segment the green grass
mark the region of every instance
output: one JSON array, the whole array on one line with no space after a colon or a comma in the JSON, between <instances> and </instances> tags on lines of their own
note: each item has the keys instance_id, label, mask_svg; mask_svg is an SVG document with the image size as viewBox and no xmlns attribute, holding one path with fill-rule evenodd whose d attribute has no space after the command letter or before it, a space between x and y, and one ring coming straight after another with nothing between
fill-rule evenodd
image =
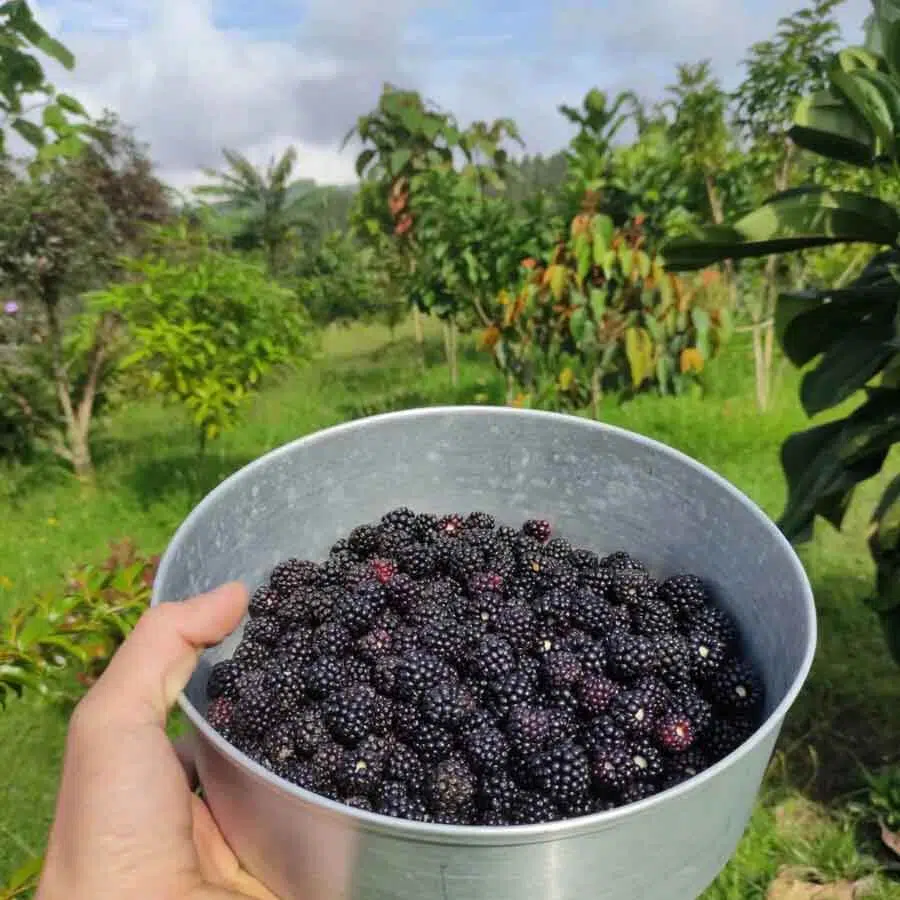
<instances>
[{"instance_id":1,"label":"green grass","mask_svg":"<svg viewBox=\"0 0 900 900\"><path fill-rule=\"evenodd\" d=\"M411 406L450 402L502 402L502 385L489 362L471 350L464 355L458 388L450 390L436 333L429 333L429 367L421 374L409 331L401 329L393 343L382 328L356 328L328 334L322 358L260 396L242 425L200 458L192 430L170 411L148 402L117 413L96 435L98 474L94 486L81 486L51 462L6 471L0 489L0 515L7 540L0 544L0 613L53 583L70 564L100 558L109 540L131 536L146 551L160 551L191 507L222 478L267 450L306 433L357 416ZM872 568L863 539L867 514L888 477L887 473L861 491L843 534L820 525L815 540L801 551L815 588L820 616L820 648L810 681L789 719L759 805L737 855L707 895L715 900L763 898L780 865L809 865L828 878L857 878L876 871L877 897L900 897L900 886L880 872L885 859L865 822L850 810L849 801L859 798L861 764L872 768L900 760L900 672L887 657L877 624L862 602L871 587ZM746 347L734 344L711 370L706 395L665 401L646 396L622 407L609 403L604 419L669 443L716 469L776 517L785 498L777 450L785 435L807 424L796 400L797 374L782 366L776 405L763 417L755 411L752 396L752 361ZM5 772L0 811L0 881L31 852L39 851L50 820L65 725L60 716L21 701L0 717L0 771Z\"/></svg>"}]
</instances>

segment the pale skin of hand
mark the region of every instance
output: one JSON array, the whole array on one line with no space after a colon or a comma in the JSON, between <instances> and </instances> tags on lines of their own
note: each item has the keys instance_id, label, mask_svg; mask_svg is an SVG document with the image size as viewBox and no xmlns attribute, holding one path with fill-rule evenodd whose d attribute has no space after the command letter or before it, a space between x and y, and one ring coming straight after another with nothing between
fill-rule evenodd
<instances>
[{"instance_id":1,"label":"pale skin of hand","mask_svg":"<svg viewBox=\"0 0 900 900\"><path fill-rule=\"evenodd\" d=\"M78 705L69 725L60 789L43 872L36 900L233 900L278 900L243 870L223 838L204 802L191 789L188 767L164 732L167 715L193 672L200 650L221 640L237 626L247 606L247 591L239 584L229 584L183 603L164 604L146 612L98 681Z\"/></svg>"}]
</instances>

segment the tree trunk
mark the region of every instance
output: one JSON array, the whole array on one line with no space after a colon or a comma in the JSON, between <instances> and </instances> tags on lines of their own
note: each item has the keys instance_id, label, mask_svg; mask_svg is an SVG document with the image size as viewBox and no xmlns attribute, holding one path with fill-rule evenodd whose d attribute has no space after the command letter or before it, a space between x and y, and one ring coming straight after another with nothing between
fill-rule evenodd
<instances>
[{"instance_id":1,"label":"tree trunk","mask_svg":"<svg viewBox=\"0 0 900 900\"><path fill-rule=\"evenodd\" d=\"M450 378L450 382L453 387L456 387L458 383L458 373L456 343L456 323L452 320L442 322L442 324L445 352Z\"/></svg>"},{"instance_id":2,"label":"tree trunk","mask_svg":"<svg viewBox=\"0 0 900 900\"><path fill-rule=\"evenodd\" d=\"M600 404L602 399L601 378L601 370L599 366L595 366L592 373L591 382L591 392L592 412L594 420L599 420L600 416Z\"/></svg>"}]
</instances>

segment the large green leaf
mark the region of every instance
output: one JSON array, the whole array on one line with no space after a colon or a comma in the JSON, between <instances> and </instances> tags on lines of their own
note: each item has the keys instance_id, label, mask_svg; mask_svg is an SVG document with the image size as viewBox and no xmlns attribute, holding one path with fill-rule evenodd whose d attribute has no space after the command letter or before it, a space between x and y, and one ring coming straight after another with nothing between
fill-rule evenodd
<instances>
[{"instance_id":1,"label":"large green leaf","mask_svg":"<svg viewBox=\"0 0 900 900\"><path fill-rule=\"evenodd\" d=\"M886 489L873 513L870 524L868 544L877 567L876 594L868 603L877 611L884 614L892 610L900 611L900 476L896 476Z\"/></svg>"},{"instance_id":2,"label":"large green leaf","mask_svg":"<svg viewBox=\"0 0 900 900\"><path fill-rule=\"evenodd\" d=\"M794 126L789 130L789 136L799 146L827 158L862 166L870 166L875 158L876 142L872 131L865 121L852 110L843 99L831 91L825 90L814 93L801 101L795 114Z\"/></svg>"},{"instance_id":3,"label":"large green leaf","mask_svg":"<svg viewBox=\"0 0 900 900\"><path fill-rule=\"evenodd\" d=\"M756 210L744 216L731 226L712 226L669 241L663 249L667 266L671 269L698 269L722 260L756 257L839 243L862 242L895 246L900 236L900 217L893 207L877 198L850 191L832 191L821 187L796 188L774 196Z\"/></svg>"},{"instance_id":4,"label":"large green leaf","mask_svg":"<svg viewBox=\"0 0 900 900\"><path fill-rule=\"evenodd\" d=\"M869 399L845 419L819 426L790 436L782 447L782 463L788 484L788 501L778 525L790 540L801 540L810 536L815 517L819 514L839 529L851 493L856 485L880 472L891 445L900 435L900 391L884 389L869 390Z\"/></svg>"},{"instance_id":5,"label":"large green leaf","mask_svg":"<svg viewBox=\"0 0 900 900\"><path fill-rule=\"evenodd\" d=\"M861 69L850 73L839 72L832 75L832 82L835 88L843 94L854 109L868 124L872 131L879 139L885 151L893 156L896 147L894 134L900 127L900 93L894 81L886 73L865 69Z\"/></svg>"}]
</instances>

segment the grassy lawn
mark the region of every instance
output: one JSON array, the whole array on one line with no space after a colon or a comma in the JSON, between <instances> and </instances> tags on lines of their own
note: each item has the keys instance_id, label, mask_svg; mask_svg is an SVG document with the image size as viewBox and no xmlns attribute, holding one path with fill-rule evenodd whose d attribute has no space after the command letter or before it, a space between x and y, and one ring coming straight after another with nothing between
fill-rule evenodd
<instances>
[{"instance_id":1,"label":"grassy lawn","mask_svg":"<svg viewBox=\"0 0 900 900\"><path fill-rule=\"evenodd\" d=\"M189 509L222 478L265 451L308 432L353 417L403 407L448 402L501 402L502 388L489 362L470 351L462 363L460 386L451 391L436 338L429 344L430 367L421 375L408 331L389 343L387 332L373 327L329 334L322 358L260 397L242 427L222 439L203 459L197 456L193 432L168 410L146 403L121 412L97 434L98 479L94 487L82 487L51 463L2 473L0 508L6 540L0 546L0 614L35 591L53 584L61 571L75 562L99 558L109 540L131 536L145 551L160 551ZM868 825L851 812L853 802L862 799L860 767L900 761L900 673L887 657L877 625L862 601L871 586L871 567L864 541L865 518L887 475L861 492L843 535L821 526L814 542L801 551L815 587L821 620L820 648L811 680L788 722L754 818L737 855L707 896L716 900L763 898L781 865L811 866L827 880L856 879L874 874L874 897L900 897L900 883L889 881L882 867L887 861ZM776 516L785 498L777 451L782 438L806 422L796 400L796 374L781 370L776 408L760 417L752 401L752 364L747 350L735 344L711 372L707 396L664 401L646 397L622 407L609 406L604 415L608 421L663 440L713 467ZM51 813L65 723L59 716L21 701L0 716L0 771L5 772L0 813L0 881L31 852L39 852Z\"/></svg>"}]
</instances>

